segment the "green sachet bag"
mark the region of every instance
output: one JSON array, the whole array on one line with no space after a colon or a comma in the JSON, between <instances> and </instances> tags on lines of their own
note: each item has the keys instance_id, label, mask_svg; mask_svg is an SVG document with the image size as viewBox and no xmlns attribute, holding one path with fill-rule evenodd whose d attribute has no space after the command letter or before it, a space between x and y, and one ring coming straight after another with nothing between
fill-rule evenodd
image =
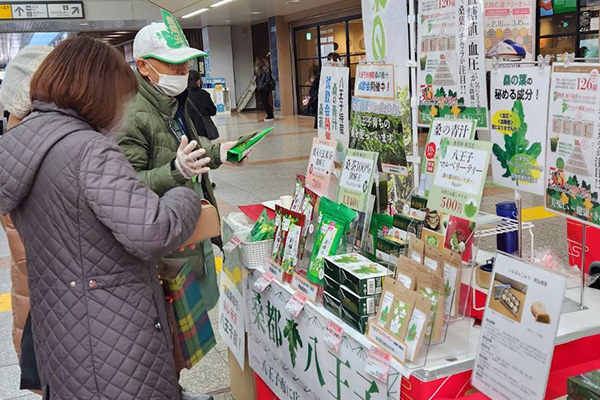
<instances>
[{"instance_id":1,"label":"green sachet bag","mask_svg":"<svg viewBox=\"0 0 600 400\"><path fill-rule=\"evenodd\" d=\"M250 234L247 238L248 242L256 242L273 239L274 235L275 226L274 221L269 218L266 209L264 209L259 218L256 222Z\"/></svg>"},{"instance_id":2,"label":"green sachet bag","mask_svg":"<svg viewBox=\"0 0 600 400\"><path fill-rule=\"evenodd\" d=\"M321 200L319 208L319 219L318 228L307 273L307 276L309 280L319 285L323 285L324 273L324 257L337 254L340 247L349 230L351 222L357 217L358 213L344 205L338 204L324 197Z\"/></svg>"},{"instance_id":3,"label":"green sachet bag","mask_svg":"<svg viewBox=\"0 0 600 400\"><path fill-rule=\"evenodd\" d=\"M366 246L366 252L369 258L374 261L377 260L376 251L378 248L377 242L379 237L383 235L393 228L394 224L393 216L385 214L374 213L372 216L371 223L369 229L369 235L368 240Z\"/></svg>"}]
</instances>

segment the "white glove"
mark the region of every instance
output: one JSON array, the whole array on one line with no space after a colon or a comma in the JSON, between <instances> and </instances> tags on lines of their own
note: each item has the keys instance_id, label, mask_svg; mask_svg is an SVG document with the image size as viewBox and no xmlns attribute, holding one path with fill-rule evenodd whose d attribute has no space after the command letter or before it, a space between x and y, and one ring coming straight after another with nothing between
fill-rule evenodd
<instances>
[{"instance_id":1,"label":"white glove","mask_svg":"<svg viewBox=\"0 0 600 400\"><path fill-rule=\"evenodd\" d=\"M205 166L212 161L208 157L200 159L207 152L203 149L195 150L199 144L195 141L193 141L188 144L188 138L184 135L181 140L180 145L177 151L177 155L175 161L175 165L179 172L187 179L191 179L195 177L209 172L211 169Z\"/></svg>"}]
</instances>

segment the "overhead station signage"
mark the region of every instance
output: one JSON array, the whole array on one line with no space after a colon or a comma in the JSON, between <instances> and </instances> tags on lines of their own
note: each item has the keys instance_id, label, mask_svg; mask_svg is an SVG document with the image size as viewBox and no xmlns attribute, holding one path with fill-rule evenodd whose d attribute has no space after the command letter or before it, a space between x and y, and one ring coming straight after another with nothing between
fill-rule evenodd
<instances>
[{"instance_id":1,"label":"overhead station signage","mask_svg":"<svg viewBox=\"0 0 600 400\"><path fill-rule=\"evenodd\" d=\"M84 19L83 2L79 1L71 2L34 2L30 3L12 2L0 2L0 19L6 20L10 19L15 20L38 19Z\"/></svg>"}]
</instances>

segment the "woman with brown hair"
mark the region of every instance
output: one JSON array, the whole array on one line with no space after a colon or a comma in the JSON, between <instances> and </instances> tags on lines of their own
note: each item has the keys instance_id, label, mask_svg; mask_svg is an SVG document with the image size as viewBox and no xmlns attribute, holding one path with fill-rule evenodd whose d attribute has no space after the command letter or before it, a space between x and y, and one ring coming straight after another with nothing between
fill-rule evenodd
<instances>
[{"instance_id":1,"label":"woman with brown hair","mask_svg":"<svg viewBox=\"0 0 600 400\"><path fill-rule=\"evenodd\" d=\"M155 260L176 249L192 234L200 213L200 198L194 191L184 188L173 189L160 198L137 180L134 170L118 147L106 134L117 130L125 112L125 105L138 89L137 81L131 69L117 50L95 39L81 36L65 40L48 56L35 73L31 83L32 113L0 139L0 213L11 215L24 243L28 265L32 327L38 368L45 399L180 399L162 290L156 273Z\"/></svg>"}]
</instances>

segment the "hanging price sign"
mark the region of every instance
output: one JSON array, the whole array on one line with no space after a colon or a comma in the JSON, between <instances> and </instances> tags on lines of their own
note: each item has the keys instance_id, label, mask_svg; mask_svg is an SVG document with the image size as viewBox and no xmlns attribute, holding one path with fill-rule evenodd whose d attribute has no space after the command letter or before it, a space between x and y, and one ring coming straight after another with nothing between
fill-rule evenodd
<instances>
[{"instance_id":1,"label":"hanging price sign","mask_svg":"<svg viewBox=\"0 0 600 400\"><path fill-rule=\"evenodd\" d=\"M390 367L391 359L391 355L378 348L379 347L375 347L371 349L366 362L365 372L366 372L381 382L387 382L388 375Z\"/></svg>"},{"instance_id":2,"label":"hanging price sign","mask_svg":"<svg viewBox=\"0 0 600 400\"><path fill-rule=\"evenodd\" d=\"M228 254L230 253L242 243L242 240L237 236L233 236L233 238L223 246L223 250Z\"/></svg>"},{"instance_id":3,"label":"hanging price sign","mask_svg":"<svg viewBox=\"0 0 600 400\"><path fill-rule=\"evenodd\" d=\"M329 320L329 323L325 330L325 333L323 337L323 340L328 347L335 352L338 352L342 341L343 333L343 328L334 322Z\"/></svg>"},{"instance_id":4,"label":"hanging price sign","mask_svg":"<svg viewBox=\"0 0 600 400\"><path fill-rule=\"evenodd\" d=\"M272 283L275 278L275 276L269 272L265 272L259 279L255 281L254 286L260 293L264 292L265 289Z\"/></svg>"},{"instance_id":5,"label":"hanging price sign","mask_svg":"<svg viewBox=\"0 0 600 400\"><path fill-rule=\"evenodd\" d=\"M290 299L287 303L285 307L287 311L289 311L296 319L300 313L303 309L305 305L309 298L301 292L297 291Z\"/></svg>"}]
</instances>

